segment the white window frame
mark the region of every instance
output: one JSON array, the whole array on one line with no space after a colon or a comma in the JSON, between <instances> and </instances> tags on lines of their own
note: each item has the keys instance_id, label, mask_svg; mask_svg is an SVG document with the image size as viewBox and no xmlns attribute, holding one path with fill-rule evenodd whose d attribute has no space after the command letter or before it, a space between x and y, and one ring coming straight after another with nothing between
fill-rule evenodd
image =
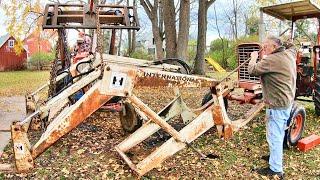
<instances>
[{"instance_id":1,"label":"white window frame","mask_svg":"<svg viewBox=\"0 0 320 180\"><path fill-rule=\"evenodd\" d=\"M9 48L13 48L14 46L14 40L10 39L12 40L8 40L8 46Z\"/></svg>"}]
</instances>

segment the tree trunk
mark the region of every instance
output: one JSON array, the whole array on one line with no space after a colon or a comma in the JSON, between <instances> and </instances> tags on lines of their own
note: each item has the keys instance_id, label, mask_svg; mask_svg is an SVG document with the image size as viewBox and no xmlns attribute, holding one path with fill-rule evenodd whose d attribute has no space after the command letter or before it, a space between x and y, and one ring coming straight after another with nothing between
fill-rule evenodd
<instances>
[{"instance_id":1,"label":"tree trunk","mask_svg":"<svg viewBox=\"0 0 320 180\"><path fill-rule=\"evenodd\" d=\"M237 0L233 0L233 7L234 23L234 39L237 40L238 38L238 27L237 23L238 19L237 16L238 18L238 12L237 7L238 9Z\"/></svg>"},{"instance_id":2,"label":"tree trunk","mask_svg":"<svg viewBox=\"0 0 320 180\"><path fill-rule=\"evenodd\" d=\"M190 17L190 0L181 0L180 5L179 24L179 30L177 48L177 57L183 59L183 60L187 60L188 52L188 41L189 35Z\"/></svg>"},{"instance_id":3,"label":"tree trunk","mask_svg":"<svg viewBox=\"0 0 320 180\"><path fill-rule=\"evenodd\" d=\"M128 30L128 43L129 41L128 48L128 56L132 56L130 55L135 51L136 47L136 31L134 30ZM132 2L133 8L134 6L137 10L137 1L135 0L133 0L133 4ZM127 5L130 6L129 1L130 0L128 0Z\"/></svg>"},{"instance_id":4,"label":"tree trunk","mask_svg":"<svg viewBox=\"0 0 320 180\"><path fill-rule=\"evenodd\" d=\"M159 23L158 18L159 4L158 0L154 0L154 4L152 5L149 0L140 0L140 2L144 9L151 22L152 26L152 31L156 47L157 60L158 59L163 59L164 55L163 54L163 40L161 32L159 26L158 21Z\"/></svg>"},{"instance_id":5,"label":"tree trunk","mask_svg":"<svg viewBox=\"0 0 320 180\"><path fill-rule=\"evenodd\" d=\"M177 57L177 45L176 41L177 39L176 34L175 15L175 8L174 1L170 0L163 0L162 2L163 8L164 24L165 30L166 50L166 57L169 58L173 58Z\"/></svg>"},{"instance_id":6,"label":"tree trunk","mask_svg":"<svg viewBox=\"0 0 320 180\"><path fill-rule=\"evenodd\" d=\"M207 20L207 8L206 6L207 0L199 0L198 17L198 28L197 47L197 51L195 59L194 72L196 74L203 75L205 74L204 67L204 58L206 47L206 40Z\"/></svg>"},{"instance_id":7,"label":"tree trunk","mask_svg":"<svg viewBox=\"0 0 320 180\"><path fill-rule=\"evenodd\" d=\"M152 22L152 29L154 40L156 47L156 53L157 59L163 59L164 55L163 50L163 41L161 36L160 33L158 25Z\"/></svg>"},{"instance_id":8,"label":"tree trunk","mask_svg":"<svg viewBox=\"0 0 320 180\"><path fill-rule=\"evenodd\" d=\"M132 34L132 42L131 47L132 53L135 52L136 46L136 31L133 31Z\"/></svg>"}]
</instances>

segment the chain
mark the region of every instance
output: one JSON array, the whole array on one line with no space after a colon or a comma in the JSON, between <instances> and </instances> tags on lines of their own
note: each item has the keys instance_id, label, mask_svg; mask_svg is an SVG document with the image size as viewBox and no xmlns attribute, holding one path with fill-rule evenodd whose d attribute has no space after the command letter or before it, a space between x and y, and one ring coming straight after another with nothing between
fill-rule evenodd
<instances>
[{"instance_id":1,"label":"chain","mask_svg":"<svg viewBox=\"0 0 320 180\"><path fill-rule=\"evenodd\" d=\"M48 97L53 97L53 96L56 91L56 85L55 81L57 74L57 70L59 55L59 50L61 45L60 41L61 43L61 38L59 35L56 45L55 53L55 57L51 65L50 78L49 88L48 93Z\"/></svg>"},{"instance_id":2,"label":"chain","mask_svg":"<svg viewBox=\"0 0 320 180\"><path fill-rule=\"evenodd\" d=\"M62 31L64 46L64 49L65 59L63 68L65 69L69 67L70 67L71 63L71 54L69 52L67 36L66 31L64 28Z\"/></svg>"},{"instance_id":3,"label":"chain","mask_svg":"<svg viewBox=\"0 0 320 180\"><path fill-rule=\"evenodd\" d=\"M101 26L99 16L99 12L100 10L98 6L97 5L96 12L96 16L97 32L96 30L97 34L97 45L96 52L98 52L100 56L101 69L101 73L102 72L104 68L103 57L103 38L101 30Z\"/></svg>"},{"instance_id":4,"label":"chain","mask_svg":"<svg viewBox=\"0 0 320 180\"><path fill-rule=\"evenodd\" d=\"M51 65L50 78L50 82L49 86L48 95L49 97L53 97L56 92L56 84L55 79L56 81L57 74L59 70L58 68L60 51L62 47L62 43L60 42L63 42L64 48L63 46L63 51L65 55L65 57L64 64L62 64L62 68L65 68L70 66L70 55L68 51L67 42L66 32L65 29L59 29L58 32L58 40L56 44L55 55L54 61L53 61ZM63 61L61 60L60 60L61 62Z\"/></svg>"}]
</instances>

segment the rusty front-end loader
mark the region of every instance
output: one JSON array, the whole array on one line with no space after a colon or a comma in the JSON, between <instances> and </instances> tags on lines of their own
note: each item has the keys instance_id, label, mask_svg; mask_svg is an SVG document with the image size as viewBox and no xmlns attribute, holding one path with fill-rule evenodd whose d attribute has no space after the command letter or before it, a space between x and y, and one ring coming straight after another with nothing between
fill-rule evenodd
<instances>
[{"instance_id":1,"label":"rusty front-end loader","mask_svg":"<svg viewBox=\"0 0 320 180\"><path fill-rule=\"evenodd\" d=\"M243 95L234 97L231 92L236 88L244 88L237 83L229 83L227 78L221 81L210 78L178 73L181 66L103 54L99 49L100 40L98 35L97 48L96 52L69 66L68 71L57 75L46 84L28 96L27 102L29 109L33 109L29 116L23 120L12 124L11 131L14 156L14 164L0 164L0 171L28 172L34 168L34 160L62 137L82 123L88 117L115 97L120 97L121 101L133 107L137 116L146 122L114 148L120 156L137 175L141 176L159 165L168 158L185 148L190 148L198 153L203 158L207 158L202 153L193 147L192 142L210 129L215 126L220 137L227 139L256 116L264 107L261 94L261 86L257 85ZM93 6L98 11L92 12L91 3L82 8L89 9L88 13L72 10L72 12L58 10L63 6L71 6L58 4L47 6L46 12L51 12L43 28L55 28L59 29L70 28L84 28L95 29L99 32L103 28L118 29L114 26L122 26L119 28L133 28L137 24L135 16L132 21L128 21L126 15L128 8L122 6L110 7L103 5ZM133 90L140 87L171 87L175 89L176 97L159 112L153 110L134 94ZM161 129L172 136L141 161L135 164L125 153ZM188 108L179 93L178 88L199 88L207 86L210 91L207 99L203 101L202 107L195 109ZM241 119L231 120L228 116L225 106L226 99L255 104ZM61 79L65 80L70 77L73 82L54 91L44 104L37 103L37 95L45 86L56 85ZM36 143L30 144L27 135L30 122L38 118L43 125L43 133ZM172 119L177 116L181 116L185 126L179 131L169 124ZM64 47L59 53L62 64L68 64ZM118 8L125 13L108 14L112 11L103 8ZM232 72L239 72L249 61L245 60ZM77 99L73 97L80 91L84 94ZM72 25L67 22L81 23L81 25ZM82 18L90 18L94 23L85 20ZM261 48L254 45L254 50ZM99 19L105 25L100 25Z\"/></svg>"}]
</instances>

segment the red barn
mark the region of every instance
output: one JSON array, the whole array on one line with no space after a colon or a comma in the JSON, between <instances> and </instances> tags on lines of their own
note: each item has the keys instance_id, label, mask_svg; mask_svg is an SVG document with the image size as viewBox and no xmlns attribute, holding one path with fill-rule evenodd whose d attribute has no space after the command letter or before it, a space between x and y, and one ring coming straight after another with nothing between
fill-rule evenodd
<instances>
[{"instance_id":1,"label":"red barn","mask_svg":"<svg viewBox=\"0 0 320 180\"><path fill-rule=\"evenodd\" d=\"M27 58L27 53L25 49L23 49L21 53L18 56L16 53L14 49L14 46L16 42L15 38L7 34L8 35L1 36L0 39L0 71L13 70L18 70L23 68Z\"/></svg>"},{"instance_id":2,"label":"red barn","mask_svg":"<svg viewBox=\"0 0 320 180\"><path fill-rule=\"evenodd\" d=\"M25 46L27 50L27 54L29 58L30 57L34 54L39 52L43 52L47 53L51 52L51 49L52 47L48 39L41 38L41 36L39 32L34 31L34 32L27 37L24 41Z\"/></svg>"}]
</instances>

